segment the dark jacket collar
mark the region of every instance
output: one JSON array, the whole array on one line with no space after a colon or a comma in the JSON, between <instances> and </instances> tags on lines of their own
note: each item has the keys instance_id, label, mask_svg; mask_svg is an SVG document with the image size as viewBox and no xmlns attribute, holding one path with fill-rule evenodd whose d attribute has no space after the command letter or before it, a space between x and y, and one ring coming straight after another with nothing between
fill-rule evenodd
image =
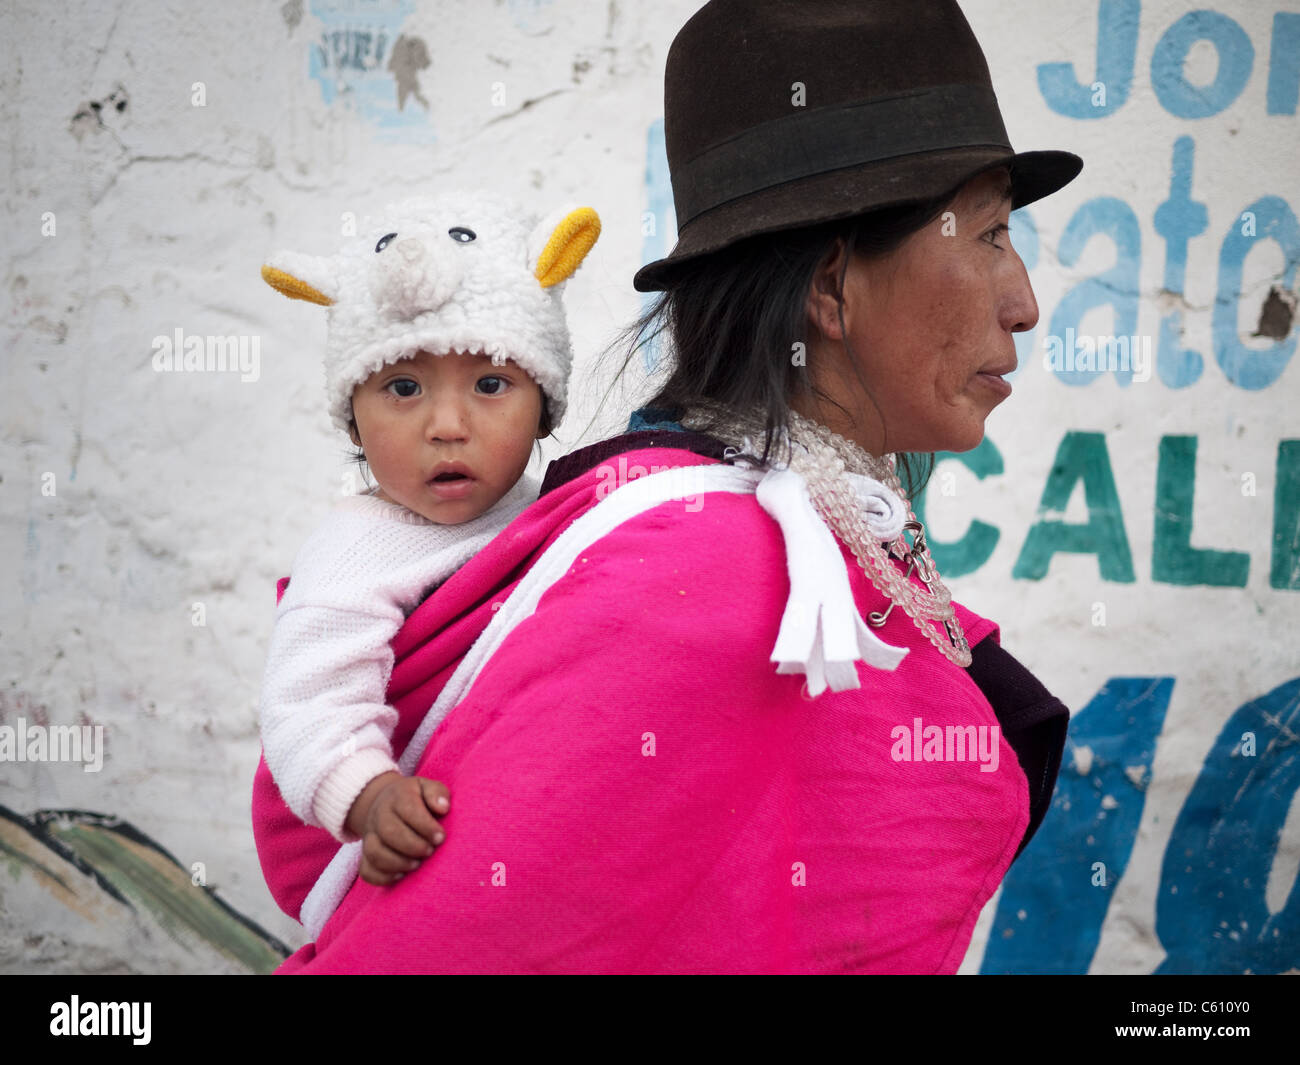
<instances>
[{"instance_id":1,"label":"dark jacket collar","mask_svg":"<svg viewBox=\"0 0 1300 1065\"><path fill-rule=\"evenodd\" d=\"M708 435L686 430L658 429L647 429L627 433L584 447L553 461L548 465L539 493L543 495L577 477L610 458L624 452L650 448L684 449L713 459L722 460L727 446L724 442Z\"/></svg>"}]
</instances>

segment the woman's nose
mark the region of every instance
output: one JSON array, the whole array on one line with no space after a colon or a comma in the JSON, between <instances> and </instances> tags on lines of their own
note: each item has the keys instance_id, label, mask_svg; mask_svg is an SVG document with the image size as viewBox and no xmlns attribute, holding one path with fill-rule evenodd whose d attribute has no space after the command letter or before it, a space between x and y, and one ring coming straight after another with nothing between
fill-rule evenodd
<instances>
[{"instance_id":1,"label":"woman's nose","mask_svg":"<svg viewBox=\"0 0 1300 1065\"><path fill-rule=\"evenodd\" d=\"M1005 297L1003 306L1004 326L1011 332L1023 332L1035 328L1039 318L1039 311L1037 303L1027 271L1019 255L1013 251L1015 259L1011 278L1008 282L1009 291Z\"/></svg>"}]
</instances>

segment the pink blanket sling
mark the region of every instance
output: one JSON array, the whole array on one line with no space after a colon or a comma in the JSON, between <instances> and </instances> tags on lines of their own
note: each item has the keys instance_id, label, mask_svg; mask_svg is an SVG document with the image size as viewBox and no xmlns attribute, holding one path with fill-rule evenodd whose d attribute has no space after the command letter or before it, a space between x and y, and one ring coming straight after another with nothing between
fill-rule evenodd
<instances>
[{"instance_id":1,"label":"pink blanket sling","mask_svg":"<svg viewBox=\"0 0 1300 1065\"><path fill-rule=\"evenodd\" d=\"M380 889L358 880L318 938L285 961L279 973L516 972L953 973L966 953L976 919L1009 867L1030 818L1027 782L989 704L968 674L938 652L900 608L878 632L886 642L912 649L893 673L858 663L861 688L807 698L802 675L778 675L770 658L789 591L782 532L752 495L717 492L657 506L595 543L506 639L465 697L434 732L416 773L446 782L452 798L444 845L395 886ZM415 611L393 641L396 662L387 697L400 713L393 749L399 755L444 683L536 556L609 489L597 467L544 495ZM276 902L293 917L339 845L326 833L303 825L285 807L263 760L254 779L253 820L259 859ZM894 729L985 725L999 755L995 772L975 760L925 760L909 740L904 761ZM682 449L656 448L625 453L628 467L703 465L715 461ZM863 617L888 605L841 544L855 600ZM998 633L997 625L957 606L971 646Z\"/></svg>"}]
</instances>

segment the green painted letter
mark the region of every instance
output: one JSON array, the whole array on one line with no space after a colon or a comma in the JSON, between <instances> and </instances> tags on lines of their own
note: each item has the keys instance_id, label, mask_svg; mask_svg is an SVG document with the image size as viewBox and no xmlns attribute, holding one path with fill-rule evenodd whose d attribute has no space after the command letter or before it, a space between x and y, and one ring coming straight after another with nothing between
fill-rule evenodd
<instances>
[{"instance_id":1,"label":"green painted letter","mask_svg":"<svg viewBox=\"0 0 1300 1065\"><path fill-rule=\"evenodd\" d=\"M1071 431L1067 433L1059 448L1038 508L1040 519L1030 530L1013 571L1013 576L1022 579L1042 579L1047 573L1052 555L1058 551L1097 554L1101 579L1132 584L1135 579L1119 501L1103 433ZM1040 517L1049 510L1065 511L1076 481L1083 481L1089 520L1083 526Z\"/></svg>"}]
</instances>

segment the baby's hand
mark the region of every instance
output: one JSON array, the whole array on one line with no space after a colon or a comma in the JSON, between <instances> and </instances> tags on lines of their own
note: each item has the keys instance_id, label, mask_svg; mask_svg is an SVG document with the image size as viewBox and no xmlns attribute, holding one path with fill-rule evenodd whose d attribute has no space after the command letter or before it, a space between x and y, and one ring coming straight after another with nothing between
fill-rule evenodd
<instances>
[{"instance_id":1,"label":"baby's hand","mask_svg":"<svg viewBox=\"0 0 1300 1065\"><path fill-rule=\"evenodd\" d=\"M362 838L361 878L367 882L381 886L393 883L420 864L446 836L436 817L447 814L449 807L449 791L442 783L421 777L408 777L389 772L373 779L355 802L348 819L348 827Z\"/></svg>"}]
</instances>

